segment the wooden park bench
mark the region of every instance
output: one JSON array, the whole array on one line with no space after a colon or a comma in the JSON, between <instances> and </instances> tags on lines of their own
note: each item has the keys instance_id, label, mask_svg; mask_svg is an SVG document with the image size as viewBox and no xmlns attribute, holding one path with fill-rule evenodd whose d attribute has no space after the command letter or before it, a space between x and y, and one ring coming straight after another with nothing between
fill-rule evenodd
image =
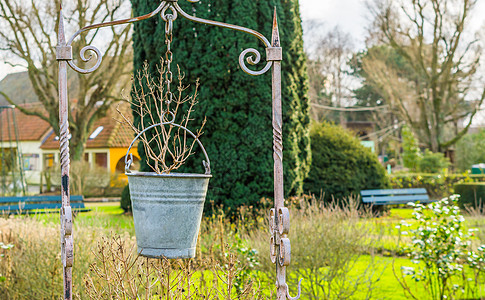
<instances>
[{"instance_id":1,"label":"wooden park bench","mask_svg":"<svg viewBox=\"0 0 485 300\"><path fill-rule=\"evenodd\" d=\"M62 205L60 194L55 196L34 196L12 197L0 197L0 214L32 214L51 213L58 212ZM74 195L70 197L70 204L74 213L79 212L86 212L91 210L85 207L83 196L79 195Z\"/></svg>"},{"instance_id":2,"label":"wooden park bench","mask_svg":"<svg viewBox=\"0 0 485 300\"><path fill-rule=\"evenodd\" d=\"M410 202L414 202L427 203L434 202L429 197L425 188L410 188L408 189L385 189L363 190L360 192L362 199L363 203L367 204L378 205L387 205L406 204Z\"/></svg>"}]
</instances>

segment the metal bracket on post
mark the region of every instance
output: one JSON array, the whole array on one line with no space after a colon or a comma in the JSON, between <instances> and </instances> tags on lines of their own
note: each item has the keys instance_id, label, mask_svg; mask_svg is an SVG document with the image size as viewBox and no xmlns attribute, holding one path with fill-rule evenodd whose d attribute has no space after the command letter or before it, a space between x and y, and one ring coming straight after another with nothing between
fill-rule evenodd
<instances>
[{"instance_id":1,"label":"metal bracket on post","mask_svg":"<svg viewBox=\"0 0 485 300\"><path fill-rule=\"evenodd\" d=\"M56 60L72 60L73 58L72 50L72 46L64 45L60 45L56 47Z\"/></svg>"},{"instance_id":2,"label":"metal bracket on post","mask_svg":"<svg viewBox=\"0 0 485 300\"><path fill-rule=\"evenodd\" d=\"M280 47L270 47L266 48L267 61L282 61L283 58L282 53L282 48Z\"/></svg>"}]
</instances>

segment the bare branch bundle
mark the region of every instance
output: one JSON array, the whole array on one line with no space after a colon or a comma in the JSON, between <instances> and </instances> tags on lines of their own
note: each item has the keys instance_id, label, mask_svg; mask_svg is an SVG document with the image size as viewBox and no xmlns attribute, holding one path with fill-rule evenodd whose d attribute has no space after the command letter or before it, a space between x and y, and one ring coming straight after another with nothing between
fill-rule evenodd
<instances>
[{"instance_id":1,"label":"bare branch bundle","mask_svg":"<svg viewBox=\"0 0 485 300\"><path fill-rule=\"evenodd\" d=\"M224 299L228 300L243 299L251 300L260 299L266 299L252 280L242 282L242 288L240 292L236 291L236 283L241 280L239 272L240 270L235 251L229 248L229 253L218 261L212 259L184 260L153 259L145 258L135 254L135 249L119 236L115 236L111 238L104 238L97 244L97 248L94 252L95 262L90 265L89 271L84 278L86 291L90 299L172 299L176 300L197 299Z\"/></svg>"},{"instance_id":2,"label":"bare branch bundle","mask_svg":"<svg viewBox=\"0 0 485 300\"><path fill-rule=\"evenodd\" d=\"M158 69L158 79L154 80L149 72L149 65L145 62L144 67L133 80L133 85L131 99L124 97L132 106L135 112L140 118L140 127L135 126L132 121L117 109L122 119L121 123L128 125L137 135L142 133L140 139L143 144L147 158L147 163L157 174L168 173L181 167L194 152L194 147L201 134L206 120L204 119L199 129L194 133L196 137L191 142L187 140L189 134L184 128L188 128L192 113L197 102L199 82L196 82L195 91L192 95L186 95L186 90L190 87L183 84L184 75L178 67L178 84L177 93L172 97L170 91L166 89L166 83L164 79L169 71L165 67L164 61L162 58ZM154 127L151 134L144 130L150 126L163 122L161 126ZM184 114L179 118L179 113L188 106ZM176 119L183 128L174 126Z\"/></svg>"}]
</instances>

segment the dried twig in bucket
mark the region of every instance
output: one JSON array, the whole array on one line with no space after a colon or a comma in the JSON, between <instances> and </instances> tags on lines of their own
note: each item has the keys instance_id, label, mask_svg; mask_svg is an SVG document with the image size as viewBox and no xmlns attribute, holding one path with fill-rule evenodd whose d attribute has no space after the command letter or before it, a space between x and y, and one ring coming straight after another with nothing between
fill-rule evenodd
<instances>
[{"instance_id":1,"label":"dried twig in bucket","mask_svg":"<svg viewBox=\"0 0 485 300\"><path fill-rule=\"evenodd\" d=\"M164 80L170 72L164 67L164 62L161 58L161 64L157 67L159 80L154 80L150 74L148 63L145 62L143 68L132 81L132 86L131 100L125 96L125 100L131 104L134 112L141 118L139 128L117 108L117 111L123 119L118 121L131 127L137 135L150 126L159 123L166 123L165 125L153 127L149 133L145 132L141 135L140 139L143 144L147 158L147 163L157 174L168 173L181 167L190 156L194 154L193 149L195 144L201 135L206 121L205 118L198 130L194 134L198 137L190 142L187 141L188 133L184 129L174 126L174 121L186 128L192 119L190 118L197 101L199 82L196 82L194 94L186 96L186 90L190 87L183 85L184 76L178 67L178 84L177 93L173 94L166 87L168 82ZM178 116L184 105L189 105L182 117Z\"/></svg>"}]
</instances>

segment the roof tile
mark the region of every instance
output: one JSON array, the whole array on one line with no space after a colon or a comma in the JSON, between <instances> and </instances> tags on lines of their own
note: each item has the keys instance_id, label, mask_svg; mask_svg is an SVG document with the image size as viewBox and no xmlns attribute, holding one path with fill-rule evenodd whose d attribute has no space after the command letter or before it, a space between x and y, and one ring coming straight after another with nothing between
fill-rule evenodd
<instances>
[{"instance_id":1,"label":"roof tile","mask_svg":"<svg viewBox=\"0 0 485 300\"><path fill-rule=\"evenodd\" d=\"M16 141L15 135L17 130L18 140L23 141L36 141L41 140L50 129L50 124L46 121L37 116L23 114L18 108L13 109L0 107L0 141L4 142L7 141ZM45 115L46 115L45 109L39 104L26 104L20 106L38 111Z\"/></svg>"}]
</instances>

